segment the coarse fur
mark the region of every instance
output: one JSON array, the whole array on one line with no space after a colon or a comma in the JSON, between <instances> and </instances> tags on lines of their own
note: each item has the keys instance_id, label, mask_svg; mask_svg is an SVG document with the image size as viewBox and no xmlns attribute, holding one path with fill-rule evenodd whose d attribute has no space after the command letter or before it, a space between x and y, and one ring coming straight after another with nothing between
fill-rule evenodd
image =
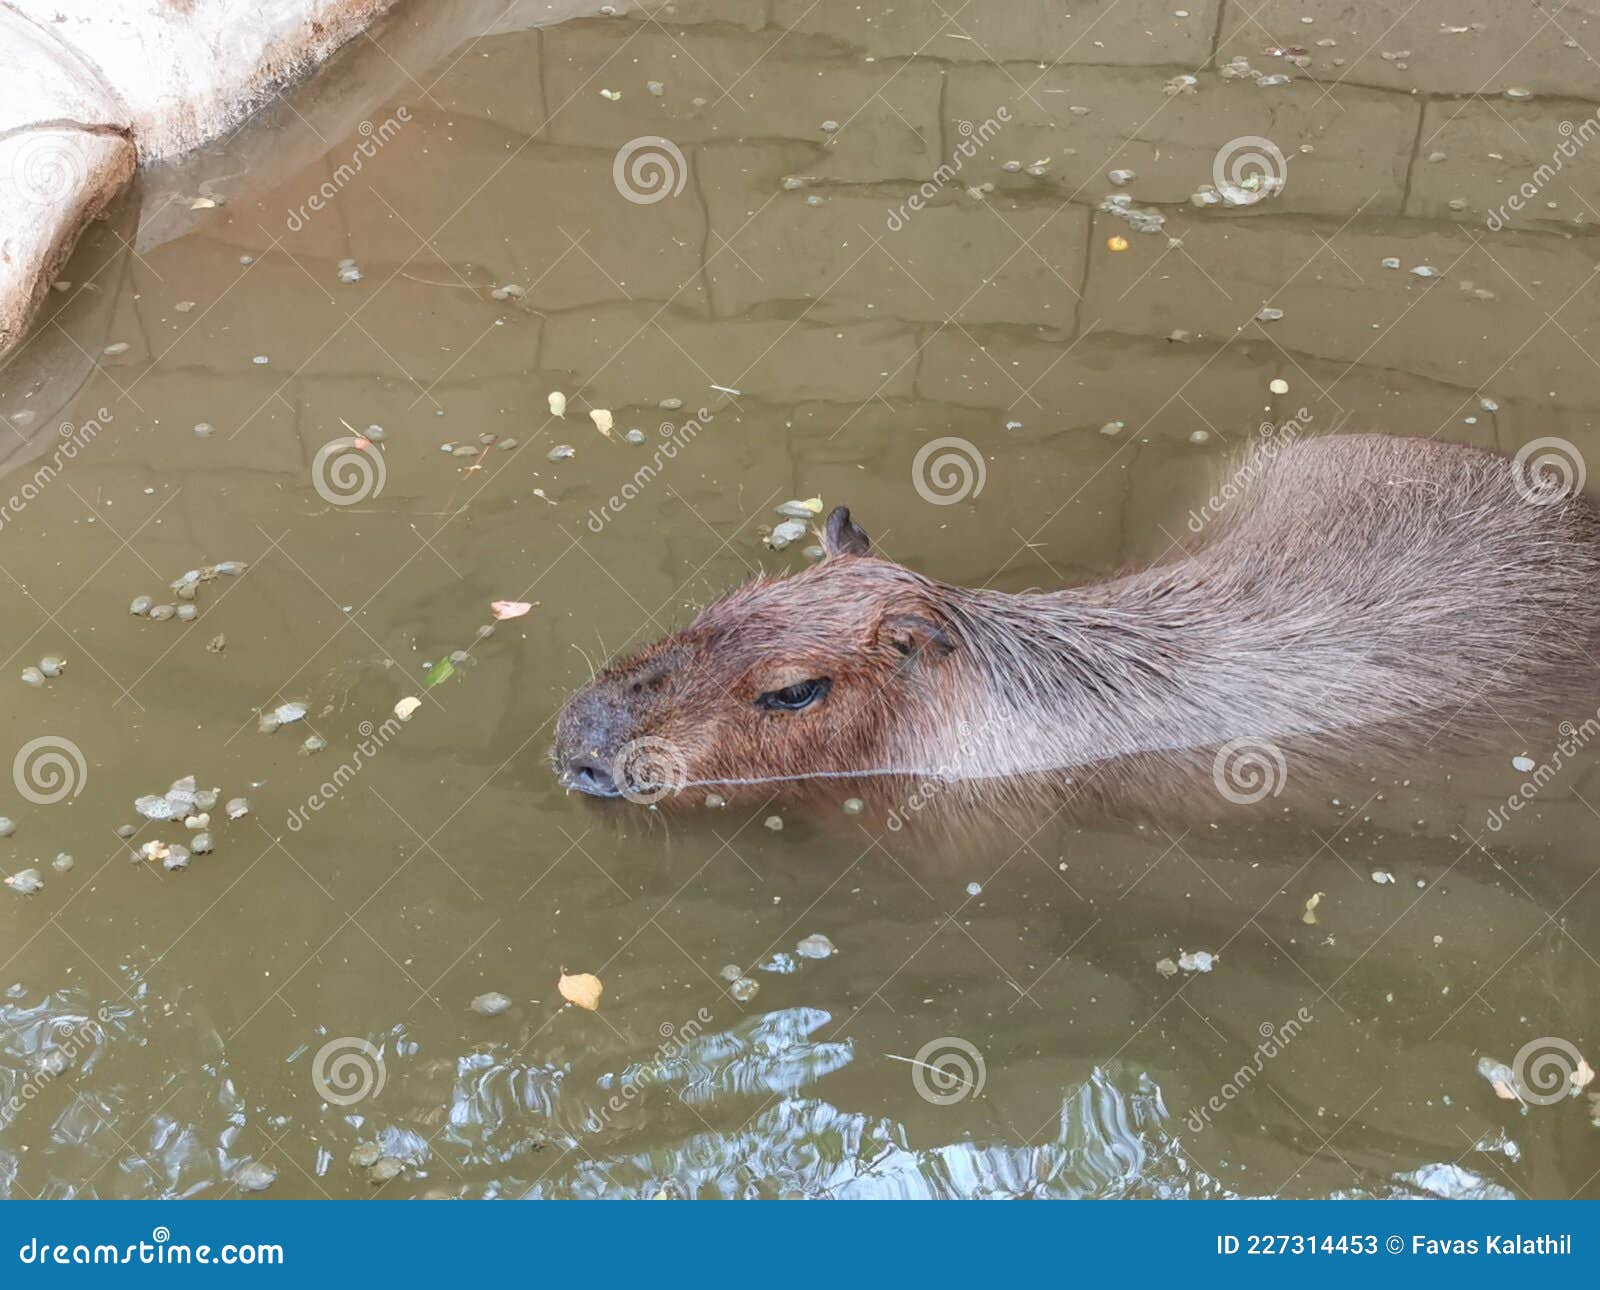
<instances>
[{"instance_id":1,"label":"coarse fur","mask_svg":"<svg viewBox=\"0 0 1600 1290\"><path fill-rule=\"evenodd\" d=\"M828 518L825 560L791 577L757 579L709 606L686 628L610 666L566 704L552 757L564 783L600 797L695 787L722 793L744 786L862 785L881 777L1002 785L1039 777L1080 784L1107 766L1157 779L1179 766L1213 765L1198 755L1241 741L1328 759L1345 749L1408 748L1543 709L1593 685L1600 620L1600 521L1588 502L1549 478L1493 453L1426 440L1363 435L1305 439L1250 459L1240 494L1197 537L1157 564L1104 581L1054 592L1016 594L946 585L876 556L842 507ZM823 680L827 691L798 712L763 707L777 691Z\"/></svg>"}]
</instances>

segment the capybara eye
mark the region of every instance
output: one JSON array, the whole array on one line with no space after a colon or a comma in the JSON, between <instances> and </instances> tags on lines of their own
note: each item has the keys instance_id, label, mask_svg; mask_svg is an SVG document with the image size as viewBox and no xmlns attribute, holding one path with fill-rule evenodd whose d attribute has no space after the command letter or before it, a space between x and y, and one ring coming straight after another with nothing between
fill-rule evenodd
<instances>
[{"instance_id":1,"label":"capybara eye","mask_svg":"<svg viewBox=\"0 0 1600 1290\"><path fill-rule=\"evenodd\" d=\"M826 677L801 682L781 689L763 693L754 701L758 708L770 711L799 711L822 699L829 691L831 683Z\"/></svg>"}]
</instances>

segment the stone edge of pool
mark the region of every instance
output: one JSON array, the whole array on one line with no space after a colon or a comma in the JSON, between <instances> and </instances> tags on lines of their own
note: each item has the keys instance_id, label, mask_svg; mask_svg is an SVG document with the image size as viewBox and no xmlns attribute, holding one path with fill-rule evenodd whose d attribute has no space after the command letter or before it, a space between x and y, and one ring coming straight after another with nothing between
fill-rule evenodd
<instances>
[{"instance_id":1,"label":"stone edge of pool","mask_svg":"<svg viewBox=\"0 0 1600 1290\"><path fill-rule=\"evenodd\" d=\"M177 155L223 133L245 119L278 89L314 68L393 6L398 0L203 0L140 7L137 12L111 12L99 0L0 0L0 42L8 74L0 82L0 359L16 348L84 228L130 181L138 164Z\"/></svg>"}]
</instances>

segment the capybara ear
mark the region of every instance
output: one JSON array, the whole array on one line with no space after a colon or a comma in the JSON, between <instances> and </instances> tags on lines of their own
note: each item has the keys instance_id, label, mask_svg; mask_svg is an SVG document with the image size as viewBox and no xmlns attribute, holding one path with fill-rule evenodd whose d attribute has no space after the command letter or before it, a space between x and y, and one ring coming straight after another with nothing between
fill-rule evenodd
<instances>
[{"instance_id":1,"label":"capybara ear","mask_svg":"<svg viewBox=\"0 0 1600 1290\"><path fill-rule=\"evenodd\" d=\"M949 633L932 619L913 614L889 614L881 620L877 629L877 640L889 646L908 658L939 659L955 650L955 642Z\"/></svg>"},{"instance_id":2,"label":"capybara ear","mask_svg":"<svg viewBox=\"0 0 1600 1290\"><path fill-rule=\"evenodd\" d=\"M845 555L866 556L870 551L870 541L865 531L852 521L847 507L839 506L832 510L825 523L825 551L830 558Z\"/></svg>"}]
</instances>

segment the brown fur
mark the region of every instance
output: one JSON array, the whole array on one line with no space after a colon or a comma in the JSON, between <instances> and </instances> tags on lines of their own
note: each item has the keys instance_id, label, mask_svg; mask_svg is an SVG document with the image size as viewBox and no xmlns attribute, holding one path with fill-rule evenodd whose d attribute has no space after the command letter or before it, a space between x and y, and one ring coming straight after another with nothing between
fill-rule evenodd
<instances>
[{"instance_id":1,"label":"brown fur","mask_svg":"<svg viewBox=\"0 0 1600 1290\"><path fill-rule=\"evenodd\" d=\"M566 704L552 757L566 783L595 793L637 740L657 743L646 773L618 774L620 788L774 791L823 783L853 791L876 780L955 782L1005 789L1030 780L1071 787L1213 769L1208 751L1242 740L1295 754L1300 781L1348 750L1407 749L1549 708L1594 682L1600 619L1600 524L1589 504L1497 455L1433 441L1333 435L1252 459L1242 496L1172 558L1121 577L1065 591L1016 595L948 586L870 554L866 538L842 508L829 517L825 561L790 577L757 579L705 609L690 626L609 667ZM822 677L831 683L826 696L801 711L763 711L759 696Z\"/></svg>"}]
</instances>

